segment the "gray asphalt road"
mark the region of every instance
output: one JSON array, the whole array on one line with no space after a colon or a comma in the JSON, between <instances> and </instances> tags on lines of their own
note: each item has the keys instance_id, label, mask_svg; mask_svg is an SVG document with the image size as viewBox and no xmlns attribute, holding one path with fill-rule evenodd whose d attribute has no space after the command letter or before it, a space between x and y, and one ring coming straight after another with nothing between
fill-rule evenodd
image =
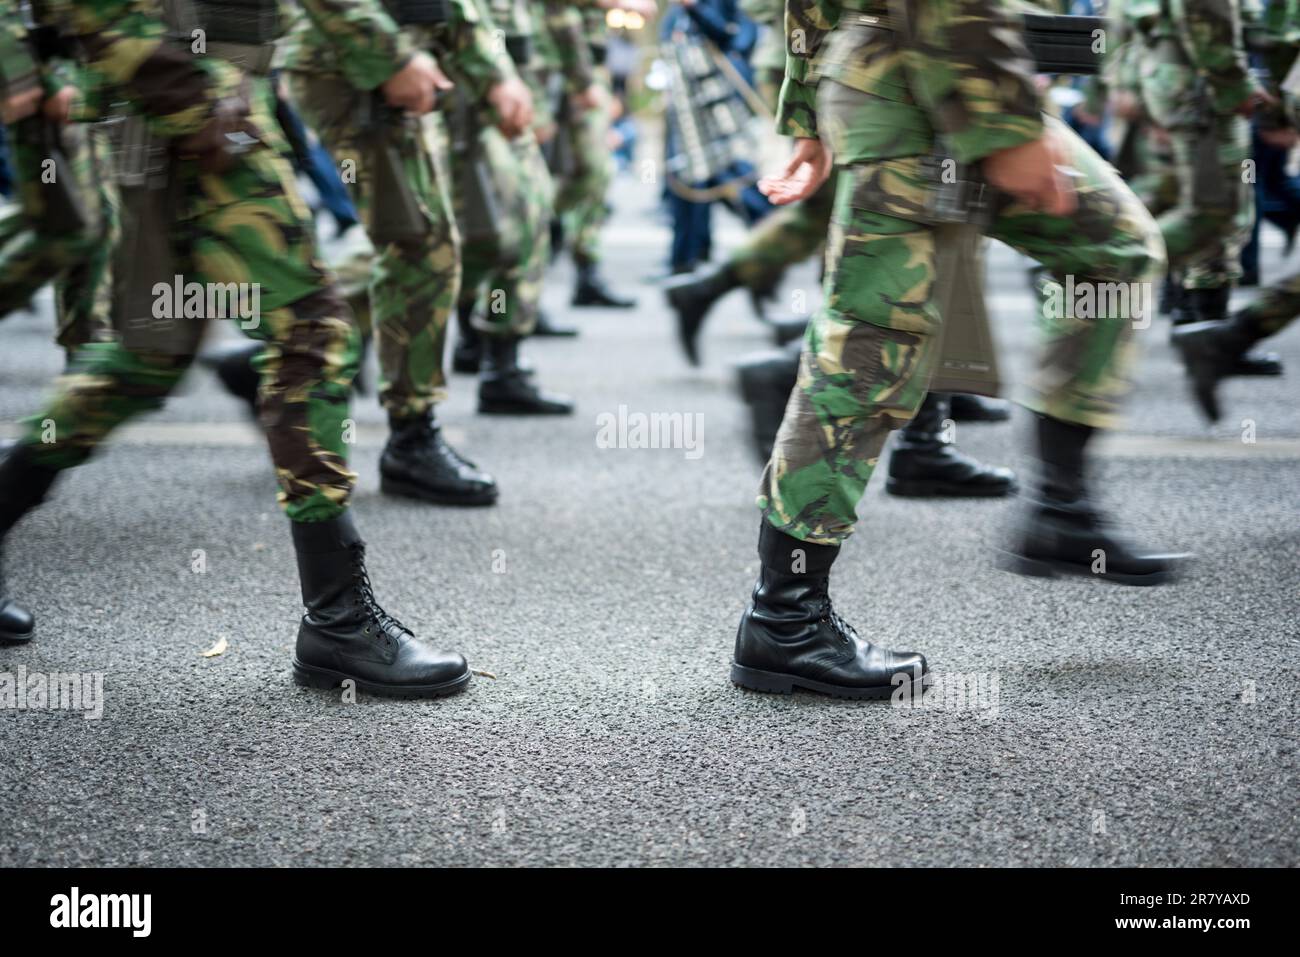
<instances>
[{"instance_id":1,"label":"gray asphalt road","mask_svg":"<svg viewBox=\"0 0 1300 957\"><path fill-rule=\"evenodd\" d=\"M298 606L290 545L259 436L200 372L168 409L132 430L16 530L6 561L15 591L41 616L38 642L0 650L0 673L103 672L103 719L49 710L0 710L0 865L487 864L1295 865L1298 855L1296 722L1300 568L1300 327L1276 340L1292 371L1286 380L1236 381L1225 389L1230 421L1209 432L1192 412L1161 325L1151 331L1128 430L1104 448L1096 479L1113 511L1154 538L1200 554L1187 582L1151 590L1025 580L994 570L989 561L1009 504L893 501L874 482L862 506L863 525L836 568L840 610L874 641L922 649L942 676L974 679L977 699L921 708L744 694L726 680L734 629L756 569L755 462L732 384L731 362L766 341L743 296L729 299L707 332L705 369L684 366L656 290L641 284L667 242L635 183L621 187L610 242L610 277L642 295L637 312L581 314L582 339L530 345L543 382L575 393L580 414L564 422L489 420L474 415L472 382L458 376L444 418L460 446L499 477L503 498L494 510L448 511L380 498L375 468L383 431L373 396L359 402L358 511L381 600L413 627L465 652L482 675L465 695L434 703L357 701L294 687L288 667ZM33 315L12 316L0 330L0 422L28 413L61 360L51 343L48 297ZM600 416L620 410L702 415L703 452L598 448ZM1004 250L992 256L993 301L1009 368L1024 369L1034 343L1023 262ZM1024 468L1024 416L1009 426L960 426L958 442L981 457ZM558 270L547 298L566 320L568 270ZM814 287L811 265L793 275L784 294ZM1270 236L1268 275L1285 270ZM225 654L200 656L223 638ZM1258 441L1241 441L1247 419Z\"/></svg>"}]
</instances>

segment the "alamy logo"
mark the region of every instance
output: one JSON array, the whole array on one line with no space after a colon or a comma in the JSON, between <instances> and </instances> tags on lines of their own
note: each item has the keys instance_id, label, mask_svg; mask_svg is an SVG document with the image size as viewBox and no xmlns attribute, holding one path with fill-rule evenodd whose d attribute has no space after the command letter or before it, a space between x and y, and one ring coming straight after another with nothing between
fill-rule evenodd
<instances>
[{"instance_id":1,"label":"alamy logo","mask_svg":"<svg viewBox=\"0 0 1300 957\"><path fill-rule=\"evenodd\" d=\"M1074 275L1066 275L1064 283L1052 282L1047 287L1045 309L1047 317L1052 319L1119 320L1131 321L1135 329L1144 329L1149 326L1154 313L1155 293L1150 282L1076 282Z\"/></svg>"},{"instance_id":2,"label":"alamy logo","mask_svg":"<svg viewBox=\"0 0 1300 957\"><path fill-rule=\"evenodd\" d=\"M56 710L79 711L85 720L99 720L104 716L104 672L74 673L54 673L28 672L25 666L19 665L15 672L0 672L0 710Z\"/></svg>"},{"instance_id":3,"label":"alamy logo","mask_svg":"<svg viewBox=\"0 0 1300 957\"><path fill-rule=\"evenodd\" d=\"M260 283L211 283L185 282L181 275L175 275L172 283L158 282L153 287L153 318L160 320L189 319L238 319L241 329L255 329L260 323Z\"/></svg>"},{"instance_id":4,"label":"alamy logo","mask_svg":"<svg viewBox=\"0 0 1300 957\"><path fill-rule=\"evenodd\" d=\"M604 412L597 416L596 446L601 449L683 449L687 460L697 460L703 456L703 413L691 413L631 412L626 405L619 405L617 413Z\"/></svg>"},{"instance_id":5,"label":"alamy logo","mask_svg":"<svg viewBox=\"0 0 1300 957\"><path fill-rule=\"evenodd\" d=\"M50 926L56 928L130 928L135 938L148 937L151 931L151 894L82 894L75 885L68 894L56 894L51 899Z\"/></svg>"}]
</instances>

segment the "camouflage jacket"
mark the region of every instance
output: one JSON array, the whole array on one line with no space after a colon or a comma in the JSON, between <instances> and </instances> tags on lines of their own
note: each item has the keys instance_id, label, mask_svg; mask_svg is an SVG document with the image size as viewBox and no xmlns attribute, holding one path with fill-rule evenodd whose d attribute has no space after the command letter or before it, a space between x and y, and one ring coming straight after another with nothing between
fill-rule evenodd
<instances>
[{"instance_id":1,"label":"camouflage jacket","mask_svg":"<svg viewBox=\"0 0 1300 957\"><path fill-rule=\"evenodd\" d=\"M327 0L331 4L365 4L366 11L354 11L352 29L366 36L382 37L386 55L373 64L359 60L354 50L339 42L338 33L348 34L348 25L333 22L333 17L315 14L312 8L323 0L302 0L309 16L298 20L286 42L282 62L284 68L293 71L342 75L356 88L369 90L378 87L417 50L427 50L436 56L445 70L466 86L471 96L481 100L491 87L516 74L503 43L493 36L474 0L448 0L450 15L445 24L399 27L376 0Z\"/></svg>"},{"instance_id":2,"label":"camouflage jacket","mask_svg":"<svg viewBox=\"0 0 1300 957\"><path fill-rule=\"evenodd\" d=\"M972 162L997 151L1035 140L1042 134L1042 110L1017 8L1007 0L904 0L911 24L894 24L889 11L905 5L876 0L788 0L786 17L787 63L778 114L778 131L787 136L818 137L816 89L821 77L872 96L847 131L848 155L836 157L842 163L921 155L933 149L936 134L943 134L948 154L962 162Z\"/></svg>"},{"instance_id":3,"label":"camouflage jacket","mask_svg":"<svg viewBox=\"0 0 1300 957\"><path fill-rule=\"evenodd\" d=\"M0 94L11 95L33 89L42 83L45 72L29 47L27 41L27 31L20 12L14 5L0 11Z\"/></svg>"}]
</instances>

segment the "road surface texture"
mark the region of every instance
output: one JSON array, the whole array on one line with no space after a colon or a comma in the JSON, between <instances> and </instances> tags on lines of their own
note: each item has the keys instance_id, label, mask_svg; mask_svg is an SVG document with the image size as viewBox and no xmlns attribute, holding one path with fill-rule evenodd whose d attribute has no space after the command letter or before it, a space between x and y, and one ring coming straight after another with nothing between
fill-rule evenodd
<instances>
[{"instance_id":1,"label":"road surface texture","mask_svg":"<svg viewBox=\"0 0 1300 957\"><path fill-rule=\"evenodd\" d=\"M1225 385L1226 422L1209 430L1192 408L1161 319L1149 330L1129 427L1101 448L1095 482L1108 508L1154 540L1200 556L1184 582L1158 590L1024 579L996 570L989 560L1014 506L1008 502L896 500L883 493L883 466L861 506L862 526L835 569L839 610L873 641L924 651L950 692L922 707L742 693L727 681L734 631L755 575L757 462L734 386L733 362L769 341L742 293L727 299L705 332L703 369L684 365L659 291L646 281L668 244L651 188L623 179L608 237L610 280L642 298L636 312L569 311L570 267L557 266L546 300L555 318L580 322L582 338L528 344L542 383L577 395L579 414L561 422L477 417L472 380L458 375L442 414L455 444L499 478L501 502L489 510L444 509L380 497L376 469L385 429L373 393L357 401L357 511L380 601L416 630L466 654L480 674L465 695L432 703L360 698L296 688L289 669L299 604L291 544L259 433L200 369L166 410L131 428L13 533L6 558L13 591L39 615L39 638L26 648L0 648L0 673L103 673L103 718L33 707L0 711L0 865L1295 865L1300 847L1296 729L1300 650L1300 326L1276 340L1290 375ZM48 293L0 327L0 421L29 413L60 365ZM991 253L990 292L1007 369L1025 370L1035 344L1025 262L1001 247ZM693 449L602 448L601 428L623 414L683 413ZM957 441L978 457L1027 470L1028 417L1019 410L1012 425L959 425ZM793 273L775 311L816 289L812 263ZM1266 278L1292 270L1269 233ZM739 235L719 213L721 247Z\"/></svg>"}]
</instances>

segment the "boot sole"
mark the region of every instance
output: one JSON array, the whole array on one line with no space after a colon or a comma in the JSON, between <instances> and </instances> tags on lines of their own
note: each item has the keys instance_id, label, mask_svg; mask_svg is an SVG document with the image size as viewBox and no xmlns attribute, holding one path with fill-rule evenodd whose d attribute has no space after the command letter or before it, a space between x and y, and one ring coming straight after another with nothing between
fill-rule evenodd
<instances>
[{"instance_id":1,"label":"boot sole","mask_svg":"<svg viewBox=\"0 0 1300 957\"><path fill-rule=\"evenodd\" d=\"M758 692L790 695L797 689L811 691L842 699L875 700L890 698L903 684L862 688L857 688L834 685L798 676L759 670L741 666L733 662L729 679L737 686ZM922 688L932 684L932 672L926 672L922 677Z\"/></svg>"},{"instance_id":2,"label":"boot sole","mask_svg":"<svg viewBox=\"0 0 1300 957\"><path fill-rule=\"evenodd\" d=\"M1148 575L1128 575L1112 573L1093 573L1090 568L1069 563L1030 558L1026 556L1006 551L998 551L996 563L1003 570L1024 576L1050 579L1069 576L1096 579L1118 584L1141 587L1162 585L1175 580L1178 576L1177 569L1168 569Z\"/></svg>"},{"instance_id":3,"label":"boot sole","mask_svg":"<svg viewBox=\"0 0 1300 957\"><path fill-rule=\"evenodd\" d=\"M438 493L397 480L381 478L381 493L411 499L442 505L462 507L483 507L495 504L499 493L495 491L487 492L476 495L456 496Z\"/></svg>"},{"instance_id":4,"label":"boot sole","mask_svg":"<svg viewBox=\"0 0 1300 957\"><path fill-rule=\"evenodd\" d=\"M994 487L976 487L933 481L900 482L890 478L886 485L886 490L889 494L900 497L990 498L1006 497L1017 491L1014 485L1000 488Z\"/></svg>"},{"instance_id":5,"label":"boot sole","mask_svg":"<svg viewBox=\"0 0 1300 957\"><path fill-rule=\"evenodd\" d=\"M409 699L446 697L460 692L471 682L472 673L467 671L464 675L450 681L434 685L396 686L366 681L346 674L303 664L295 658L293 664L294 681L299 686L322 690L330 690L340 687L344 681L354 681L357 690L380 696Z\"/></svg>"},{"instance_id":6,"label":"boot sole","mask_svg":"<svg viewBox=\"0 0 1300 957\"><path fill-rule=\"evenodd\" d=\"M0 645L20 645L29 643L34 637L34 632L30 632L24 634L5 631L0 631Z\"/></svg>"}]
</instances>

